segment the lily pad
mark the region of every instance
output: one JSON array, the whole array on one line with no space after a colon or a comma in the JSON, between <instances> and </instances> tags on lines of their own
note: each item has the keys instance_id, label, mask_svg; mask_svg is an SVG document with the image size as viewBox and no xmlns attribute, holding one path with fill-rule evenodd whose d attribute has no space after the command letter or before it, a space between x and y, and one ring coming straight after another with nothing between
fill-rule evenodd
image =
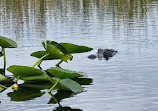
<instances>
[{"instance_id":1,"label":"lily pad","mask_svg":"<svg viewBox=\"0 0 158 111\"><path fill-rule=\"evenodd\" d=\"M46 82L24 82L24 83L20 85L20 87L25 88L31 88L41 90L47 89L51 88L53 84L49 81L44 81Z\"/></svg>"},{"instance_id":2,"label":"lily pad","mask_svg":"<svg viewBox=\"0 0 158 111\"><path fill-rule=\"evenodd\" d=\"M92 50L94 49L86 46L82 46L74 44L66 43L60 43L60 45L64 47L67 51L69 54L80 53L87 52Z\"/></svg>"},{"instance_id":3,"label":"lily pad","mask_svg":"<svg viewBox=\"0 0 158 111\"><path fill-rule=\"evenodd\" d=\"M34 52L30 55L38 58L40 58L46 54L49 53L50 55L45 57L43 60L49 60L58 59L62 59L63 61L67 61L67 59L71 59L70 60L74 57L70 54L79 53L87 52L92 50L94 49L86 46L76 45L77 44L64 43L58 43L54 41L46 41L46 43L44 42L42 43L43 47L48 51L40 51ZM49 43L49 47L48 45Z\"/></svg>"},{"instance_id":4,"label":"lily pad","mask_svg":"<svg viewBox=\"0 0 158 111\"><path fill-rule=\"evenodd\" d=\"M20 80L21 79L25 81L48 81L48 78L50 78L45 72L39 69L34 68L32 67L24 66L12 65L14 66L10 66L7 70L13 73L14 76L16 77L20 76Z\"/></svg>"},{"instance_id":5,"label":"lily pad","mask_svg":"<svg viewBox=\"0 0 158 111\"><path fill-rule=\"evenodd\" d=\"M34 52L30 55L38 58L40 58L45 55L49 53L46 51L36 51L38 52ZM54 56L49 55L47 56L42 60L47 60L60 59L58 57L54 57Z\"/></svg>"},{"instance_id":6,"label":"lily pad","mask_svg":"<svg viewBox=\"0 0 158 111\"><path fill-rule=\"evenodd\" d=\"M51 68L46 70L47 72L55 76L56 77L60 78L61 79L71 78L84 76L85 73L81 72L74 71L70 71L70 70L57 67L51 67Z\"/></svg>"},{"instance_id":7,"label":"lily pad","mask_svg":"<svg viewBox=\"0 0 158 111\"><path fill-rule=\"evenodd\" d=\"M67 50L61 45L58 43L54 41L50 41L52 42L48 43L54 46L59 49L62 53L67 54L68 54Z\"/></svg>"},{"instance_id":8,"label":"lily pad","mask_svg":"<svg viewBox=\"0 0 158 111\"><path fill-rule=\"evenodd\" d=\"M60 50L54 46L50 44L47 44L47 51L49 54L50 55L55 57L53 58L57 58L62 60L66 62L67 62L68 58L70 60L72 60L73 56L69 54L65 54L62 52L60 51L62 50Z\"/></svg>"},{"instance_id":9,"label":"lily pad","mask_svg":"<svg viewBox=\"0 0 158 111\"><path fill-rule=\"evenodd\" d=\"M59 78L53 77L55 78L50 78L46 73L39 69L34 68L32 67L24 66L12 65L14 66L10 66L7 70L13 73L14 76L16 77L20 76L20 80L21 79L25 81L29 81L27 82L32 81L32 82L36 81L37 83L37 81L41 82L39 81L51 81L52 85L55 84L58 79ZM82 89L81 85L74 81L70 79L63 79L61 80L60 81L58 86L57 84L57 89L64 90L68 90L74 92L79 92L83 91L83 87Z\"/></svg>"},{"instance_id":10,"label":"lily pad","mask_svg":"<svg viewBox=\"0 0 158 111\"><path fill-rule=\"evenodd\" d=\"M2 36L0 36L0 46L3 48L16 48L17 46L16 42L12 40Z\"/></svg>"},{"instance_id":11,"label":"lily pad","mask_svg":"<svg viewBox=\"0 0 158 111\"><path fill-rule=\"evenodd\" d=\"M71 79L62 79L58 82L60 83L56 86L56 89L63 90L68 90L76 93L84 91L83 90L83 89L80 84L79 84ZM60 78L55 77L54 76L51 80L52 83L54 83Z\"/></svg>"}]
</instances>

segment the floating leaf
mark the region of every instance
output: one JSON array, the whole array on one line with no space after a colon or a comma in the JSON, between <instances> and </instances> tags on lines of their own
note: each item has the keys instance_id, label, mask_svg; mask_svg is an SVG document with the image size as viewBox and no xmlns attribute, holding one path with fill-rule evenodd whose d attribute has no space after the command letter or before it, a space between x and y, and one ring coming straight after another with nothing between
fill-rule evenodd
<instances>
[{"instance_id":1,"label":"floating leaf","mask_svg":"<svg viewBox=\"0 0 158 111\"><path fill-rule=\"evenodd\" d=\"M53 58L57 58L67 62L68 58L70 60L72 60L73 56L69 54L65 54L59 50L59 49L54 46L50 44L47 44L47 51L49 54L50 55L55 57Z\"/></svg>"},{"instance_id":2,"label":"floating leaf","mask_svg":"<svg viewBox=\"0 0 158 111\"><path fill-rule=\"evenodd\" d=\"M61 79L72 78L76 77L80 77L84 75L86 73L74 71L70 71L70 70L57 67L50 67L52 68L45 70L56 77L60 78Z\"/></svg>"},{"instance_id":3,"label":"floating leaf","mask_svg":"<svg viewBox=\"0 0 158 111\"><path fill-rule=\"evenodd\" d=\"M58 82L60 83L55 87L55 89L60 90L67 90L73 92L78 92L76 93L81 92L83 91L83 87L82 89L81 85L74 81L70 79L62 79ZM44 89L48 89L52 87L56 82L58 79L59 78L54 77L49 79L51 82L43 82L45 83L41 82L43 83L39 82L25 82L25 83L21 85L21 87L28 88L41 89L39 90Z\"/></svg>"},{"instance_id":4,"label":"floating leaf","mask_svg":"<svg viewBox=\"0 0 158 111\"><path fill-rule=\"evenodd\" d=\"M58 43L54 41L52 41L49 43L59 49L62 53L67 54L68 54L67 50L61 45Z\"/></svg>"},{"instance_id":5,"label":"floating leaf","mask_svg":"<svg viewBox=\"0 0 158 111\"><path fill-rule=\"evenodd\" d=\"M80 53L87 52L92 50L94 49L86 46L82 46L74 44L66 43L60 43L60 45L61 45L66 49L69 54Z\"/></svg>"},{"instance_id":6,"label":"floating leaf","mask_svg":"<svg viewBox=\"0 0 158 111\"><path fill-rule=\"evenodd\" d=\"M48 78L50 78L45 72L39 69L34 68L32 67L24 66L12 65L14 66L10 66L7 70L13 73L14 76L16 77L20 76L20 80L21 79L25 81L48 81Z\"/></svg>"},{"instance_id":7,"label":"floating leaf","mask_svg":"<svg viewBox=\"0 0 158 111\"><path fill-rule=\"evenodd\" d=\"M38 97L42 96L45 92L41 92L40 90L33 89L29 88L31 89L23 88L18 89L17 91L8 93L7 95L11 98L11 101L22 101L31 100Z\"/></svg>"},{"instance_id":8,"label":"floating leaf","mask_svg":"<svg viewBox=\"0 0 158 111\"><path fill-rule=\"evenodd\" d=\"M11 83L14 83L12 80L0 74L0 83L9 83L7 84Z\"/></svg>"},{"instance_id":9,"label":"floating leaf","mask_svg":"<svg viewBox=\"0 0 158 111\"><path fill-rule=\"evenodd\" d=\"M82 89L81 85L74 81L70 79L61 79L59 82L59 83L56 88L60 90L68 90L74 92L82 92L83 91L83 87ZM60 78L53 77L51 80L52 83L54 83Z\"/></svg>"},{"instance_id":10,"label":"floating leaf","mask_svg":"<svg viewBox=\"0 0 158 111\"><path fill-rule=\"evenodd\" d=\"M44 57L43 56L49 53L46 51L36 51L38 52L34 52L30 55L38 58ZM58 57L54 57L54 56L49 55L47 56L42 60L49 60L58 59Z\"/></svg>"},{"instance_id":11,"label":"floating leaf","mask_svg":"<svg viewBox=\"0 0 158 111\"><path fill-rule=\"evenodd\" d=\"M50 89L51 88L53 84L49 81L44 81L46 82L24 82L24 83L20 85L20 87L25 88L30 88L42 90L46 89Z\"/></svg>"},{"instance_id":12,"label":"floating leaf","mask_svg":"<svg viewBox=\"0 0 158 111\"><path fill-rule=\"evenodd\" d=\"M46 41L46 45L44 42L42 43L43 47L48 51L38 51L31 54L31 56L33 56L39 58L40 58L46 54L48 53L51 54L43 59L44 60L49 60L58 59L62 59L63 61L67 61L67 59L71 59L70 60L72 59L72 55L69 54L80 53L87 52L92 50L94 49L86 46L82 46L68 43L60 43L60 44L54 41ZM48 48L47 50L47 45L50 44L48 47ZM51 47L53 48L50 48Z\"/></svg>"},{"instance_id":13,"label":"floating leaf","mask_svg":"<svg viewBox=\"0 0 158 111\"><path fill-rule=\"evenodd\" d=\"M0 46L3 48L16 48L17 46L16 42L12 40L5 37L0 36Z\"/></svg>"}]
</instances>

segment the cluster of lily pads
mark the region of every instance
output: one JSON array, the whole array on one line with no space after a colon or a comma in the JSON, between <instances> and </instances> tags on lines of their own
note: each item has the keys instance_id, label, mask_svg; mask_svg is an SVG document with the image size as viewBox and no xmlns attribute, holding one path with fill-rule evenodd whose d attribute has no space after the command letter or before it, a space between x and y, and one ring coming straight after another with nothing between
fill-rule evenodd
<instances>
[{"instance_id":1,"label":"cluster of lily pads","mask_svg":"<svg viewBox=\"0 0 158 111\"><path fill-rule=\"evenodd\" d=\"M19 79L20 79L24 81L24 83L40 83L49 82L51 83L51 87L49 88L48 92L50 92L54 89L59 90L67 90L73 92L82 92L83 90L82 86L81 86L79 81L75 81L76 78L79 78L85 75L85 73L81 72L73 71L59 67L62 62L68 62L69 59L71 61L73 58L72 54L79 53L87 52L93 50L92 48L85 46L80 46L75 44L65 43L60 43L53 41L47 41L42 43L44 50L38 51L32 53L31 56L39 58L39 60L31 66L13 65L7 68L8 71L12 73L13 73L14 79L11 79L5 75L6 71L6 59L5 48L16 48L17 46L16 42L12 40L5 37L0 36L0 45L2 49L0 52L0 57L3 57L4 59L4 66L1 70L0 68L0 87L6 89L7 87L6 83L9 83L14 84L14 85L16 88L15 83L16 85ZM50 60L56 60L54 59L59 59L60 61L56 66L48 68L49 69L43 70L40 65L43 62L41 61ZM39 66L36 68L34 67Z\"/></svg>"}]
</instances>

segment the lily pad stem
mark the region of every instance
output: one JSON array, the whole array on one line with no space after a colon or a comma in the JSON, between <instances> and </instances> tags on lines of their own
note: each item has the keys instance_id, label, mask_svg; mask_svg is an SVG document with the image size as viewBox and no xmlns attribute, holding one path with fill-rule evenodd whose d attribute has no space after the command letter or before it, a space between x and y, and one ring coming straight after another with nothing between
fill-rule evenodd
<instances>
[{"instance_id":1,"label":"lily pad stem","mask_svg":"<svg viewBox=\"0 0 158 111\"><path fill-rule=\"evenodd\" d=\"M6 89L7 89L7 87L3 85L0 85L0 87L2 87Z\"/></svg>"},{"instance_id":2,"label":"lily pad stem","mask_svg":"<svg viewBox=\"0 0 158 111\"><path fill-rule=\"evenodd\" d=\"M54 85L52 86L48 92L49 93L54 89L61 79L58 79Z\"/></svg>"},{"instance_id":3,"label":"lily pad stem","mask_svg":"<svg viewBox=\"0 0 158 111\"><path fill-rule=\"evenodd\" d=\"M16 84L18 80L19 80L20 76L18 76L15 82Z\"/></svg>"},{"instance_id":4,"label":"lily pad stem","mask_svg":"<svg viewBox=\"0 0 158 111\"><path fill-rule=\"evenodd\" d=\"M31 66L34 67L47 56L50 54L46 54L40 58L34 65Z\"/></svg>"},{"instance_id":5,"label":"lily pad stem","mask_svg":"<svg viewBox=\"0 0 158 111\"><path fill-rule=\"evenodd\" d=\"M38 63L41 64L43 58L44 58L50 54L46 54L40 58L32 67L35 67ZM20 76L18 76L18 78L16 79L15 83L17 83L18 80L19 80ZM39 62L40 62L40 63Z\"/></svg>"},{"instance_id":6,"label":"lily pad stem","mask_svg":"<svg viewBox=\"0 0 158 111\"><path fill-rule=\"evenodd\" d=\"M4 74L3 75L5 76L6 62L6 59L5 48L2 48L3 53L4 55L3 54L4 58Z\"/></svg>"}]
</instances>

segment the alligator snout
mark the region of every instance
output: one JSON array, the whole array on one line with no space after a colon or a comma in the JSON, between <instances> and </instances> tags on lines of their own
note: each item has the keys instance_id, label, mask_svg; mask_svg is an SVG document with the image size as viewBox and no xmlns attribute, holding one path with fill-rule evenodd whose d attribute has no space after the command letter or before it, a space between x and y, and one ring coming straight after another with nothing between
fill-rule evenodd
<instances>
[{"instance_id":1,"label":"alligator snout","mask_svg":"<svg viewBox=\"0 0 158 111\"><path fill-rule=\"evenodd\" d=\"M90 59L101 58L105 58L107 60L111 57L112 57L119 51L117 51L113 49L98 49L98 52L94 55L89 55L88 58Z\"/></svg>"}]
</instances>

